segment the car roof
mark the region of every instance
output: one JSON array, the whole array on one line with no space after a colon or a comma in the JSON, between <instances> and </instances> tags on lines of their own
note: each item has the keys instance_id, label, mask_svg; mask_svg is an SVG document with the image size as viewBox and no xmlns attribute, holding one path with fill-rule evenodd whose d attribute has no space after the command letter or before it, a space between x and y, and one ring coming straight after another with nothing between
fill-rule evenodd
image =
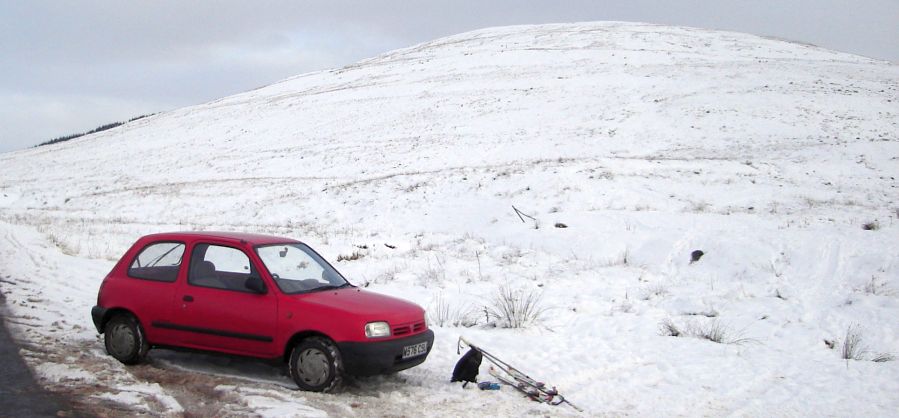
<instances>
[{"instance_id":1,"label":"car roof","mask_svg":"<svg viewBox=\"0 0 899 418\"><path fill-rule=\"evenodd\" d=\"M156 241L161 240L183 240L201 238L210 238L235 241L242 241L252 245L278 244L300 242L294 239L261 234L237 232L209 231L179 231L177 232L171 232L152 234L148 235L142 238Z\"/></svg>"}]
</instances>

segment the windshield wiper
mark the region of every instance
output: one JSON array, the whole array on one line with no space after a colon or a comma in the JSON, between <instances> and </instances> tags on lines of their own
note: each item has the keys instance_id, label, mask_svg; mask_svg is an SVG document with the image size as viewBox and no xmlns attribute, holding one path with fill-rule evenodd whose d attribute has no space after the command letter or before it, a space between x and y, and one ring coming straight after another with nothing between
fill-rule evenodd
<instances>
[{"instance_id":1,"label":"windshield wiper","mask_svg":"<svg viewBox=\"0 0 899 418\"><path fill-rule=\"evenodd\" d=\"M349 283L350 282L345 282L344 284L338 285L327 285L315 288L310 291L317 291L332 290L339 289L347 287L351 287L354 286Z\"/></svg>"}]
</instances>

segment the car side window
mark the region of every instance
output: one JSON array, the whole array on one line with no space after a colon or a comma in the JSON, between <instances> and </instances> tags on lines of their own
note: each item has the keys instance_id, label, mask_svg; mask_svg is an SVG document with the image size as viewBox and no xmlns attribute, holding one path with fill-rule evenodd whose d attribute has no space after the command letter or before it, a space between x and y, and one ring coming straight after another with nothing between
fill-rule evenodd
<instances>
[{"instance_id":1,"label":"car side window","mask_svg":"<svg viewBox=\"0 0 899 418\"><path fill-rule=\"evenodd\" d=\"M135 278L145 279L166 282L174 282L177 278L185 249L184 243L176 242L156 242L148 245L142 249L140 253L136 256L128 270L128 276Z\"/></svg>"},{"instance_id":2,"label":"car side window","mask_svg":"<svg viewBox=\"0 0 899 418\"><path fill-rule=\"evenodd\" d=\"M236 248L211 244L197 244L192 251L190 269L188 275L188 283L192 285L206 287L252 293L246 286L246 281L255 271L249 258L243 251Z\"/></svg>"}]
</instances>

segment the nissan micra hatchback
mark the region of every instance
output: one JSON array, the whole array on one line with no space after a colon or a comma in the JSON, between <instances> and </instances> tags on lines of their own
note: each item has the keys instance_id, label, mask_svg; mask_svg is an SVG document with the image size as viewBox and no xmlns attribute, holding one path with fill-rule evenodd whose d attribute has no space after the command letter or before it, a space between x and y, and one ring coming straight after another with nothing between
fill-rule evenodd
<instances>
[{"instance_id":1,"label":"nissan micra hatchback","mask_svg":"<svg viewBox=\"0 0 899 418\"><path fill-rule=\"evenodd\" d=\"M124 364L138 364L152 347L178 347L281 360L287 363L289 374L300 388L309 391L329 391L339 386L343 373L360 376L392 373L422 364L433 345L433 332L427 328L424 309L415 304L355 287L309 246L295 240L255 234L205 232L179 232L150 235L140 238L124 255L102 282L96 306L90 311L97 331L104 335L106 351Z\"/></svg>"}]
</instances>

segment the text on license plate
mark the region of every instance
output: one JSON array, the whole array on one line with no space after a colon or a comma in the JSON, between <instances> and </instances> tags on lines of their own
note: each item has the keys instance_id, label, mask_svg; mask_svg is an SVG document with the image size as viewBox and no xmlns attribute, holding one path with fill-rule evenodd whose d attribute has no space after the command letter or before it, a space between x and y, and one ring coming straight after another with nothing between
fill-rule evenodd
<instances>
[{"instance_id":1,"label":"text on license plate","mask_svg":"<svg viewBox=\"0 0 899 418\"><path fill-rule=\"evenodd\" d=\"M427 350L427 342L424 342L412 345L403 347L403 354L402 358L404 359L420 355L425 354Z\"/></svg>"}]
</instances>

